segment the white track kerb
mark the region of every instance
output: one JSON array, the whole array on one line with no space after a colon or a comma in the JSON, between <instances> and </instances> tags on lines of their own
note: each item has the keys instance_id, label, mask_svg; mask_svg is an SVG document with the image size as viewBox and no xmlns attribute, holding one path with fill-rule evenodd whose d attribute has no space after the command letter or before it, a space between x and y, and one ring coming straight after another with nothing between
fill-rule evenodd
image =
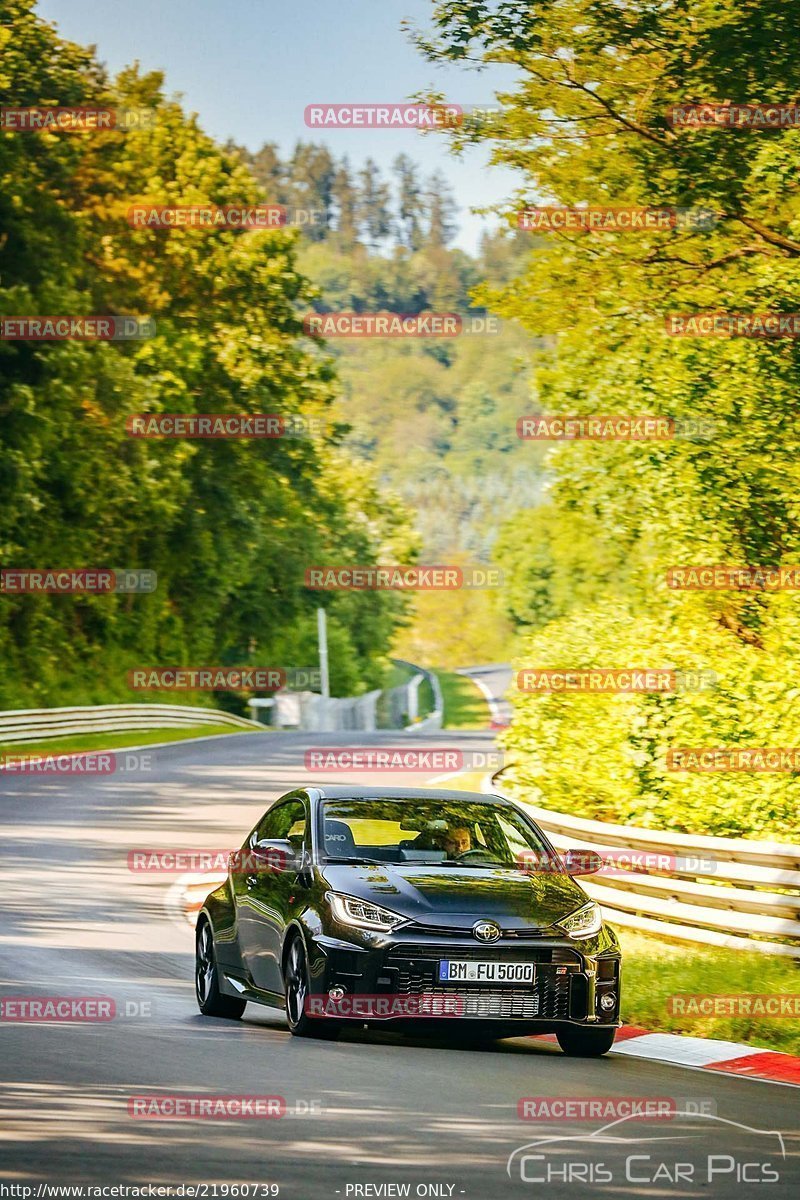
<instances>
[{"instance_id":1,"label":"white track kerb","mask_svg":"<svg viewBox=\"0 0 800 1200\"><path fill-rule=\"evenodd\" d=\"M734 1042L671 1034L650 1032L636 1027L623 1025L619 1032L610 1056L627 1056L659 1061L683 1067L715 1071L790 1086L800 1087L800 1057Z\"/></svg>"}]
</instances>

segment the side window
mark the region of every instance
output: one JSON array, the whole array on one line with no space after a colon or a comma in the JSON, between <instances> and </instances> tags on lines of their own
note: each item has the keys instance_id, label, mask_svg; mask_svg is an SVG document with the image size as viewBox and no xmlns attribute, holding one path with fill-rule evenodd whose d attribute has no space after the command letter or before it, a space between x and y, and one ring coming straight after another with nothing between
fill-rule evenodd
<instances>
[{"instance_id":1,"label":"side window","mask_svg":"<svg viewBox=\"0 0 800 1200\"><path fill-rule=\"evenodd\" d=\"M306 838L307 816L305 804L299 800L292 800L277 806L267 812L258 827L254 836L254 841L281 839L289 839L298 848Z\"/></svg>"},{"instance_id":2,"label":"side window","mask_svg":"<svg viewBox=\"0 0 800 1200\"><path fill-rule=\"evenodd\" d=\"M506 821L503 817L498 815L497 820L508 847L513 857L518 858L522 855L531 850L531 845L523 836L521 831L517 827Z\"/></svg>"}]
</instances>

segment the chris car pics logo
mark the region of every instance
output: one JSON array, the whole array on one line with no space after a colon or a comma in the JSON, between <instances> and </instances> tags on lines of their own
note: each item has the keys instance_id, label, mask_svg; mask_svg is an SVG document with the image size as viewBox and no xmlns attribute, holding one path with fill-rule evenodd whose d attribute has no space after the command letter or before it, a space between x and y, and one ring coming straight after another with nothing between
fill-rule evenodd
<instances>
[{"instance_id":1,"label":"chris car pics logo","mask_svg":"<svg viewBox=\"0 0 800 1200\"><path fill-rule=\"evenodd\" d=\"M781 1131L755 1128L705 1112L695 1111L688 1104L685 1109L670 1113L670 1122L681 1124L668 1132L647 1134L648 1119L637 1113L623 1116L587 1134L543 1136L519 1147L510 1154L506 1167L509 1177L526 1185L559 1184L624 1184L628 1193L631 1185L654 1190L653 1195L690 1195L713 1184L715 1195L733 1195L719 1190L724 1185L738 1190L748 1185L775 1183L781 1179L787 1152Z\"/></svg>"}]
</instances>

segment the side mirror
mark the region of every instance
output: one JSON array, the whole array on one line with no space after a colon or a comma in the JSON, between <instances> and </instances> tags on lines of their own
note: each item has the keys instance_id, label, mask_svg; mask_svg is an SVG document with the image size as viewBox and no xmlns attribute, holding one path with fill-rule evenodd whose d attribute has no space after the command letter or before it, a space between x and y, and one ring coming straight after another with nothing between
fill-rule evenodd
<instances>
[{"instance_id":1,"label":"side mirror","mask_svg":"<svg viewBox=\"0 0 800 1200\"><path fill-rule=\"evenodd\" d=\"M251 852L256 870L260 871L277 873L301 869L301 854L288 839L266 839L258 842L253 846Z\"/></svg>"},{"instance_id":2,"label":"side mirror","mask_svg":"<svg viewBox=\"0 0 800 1200\"><path fill-rule=\"evenodd\" d=\"M603 857L595 851L587 849L568 849L561 855L567 874L571 876L581 876L596 873L601 869L604 863Z\"/></svg>"}]
</instances>

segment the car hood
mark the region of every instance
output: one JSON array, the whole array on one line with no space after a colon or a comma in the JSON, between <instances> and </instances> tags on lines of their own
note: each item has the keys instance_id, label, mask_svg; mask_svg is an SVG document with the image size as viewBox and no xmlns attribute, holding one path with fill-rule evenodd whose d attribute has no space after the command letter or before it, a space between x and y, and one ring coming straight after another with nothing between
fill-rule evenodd
<instances>
[{"instance_id":1,"label":"car hood","mask_svg":"<svg viewBox=\"0 0 800 1200\"><path fill-rule=\"evenodd\" d=\"M475 921L483 918L495 920L504 929L546 929L568 915L590 899L574 880L566 875L534 875L512 868L421 866L416 864L345 865L329 863L320 868L324 880L330 889L374 902L424 925L470 929Z\"/></svg>"}]
</instances>

